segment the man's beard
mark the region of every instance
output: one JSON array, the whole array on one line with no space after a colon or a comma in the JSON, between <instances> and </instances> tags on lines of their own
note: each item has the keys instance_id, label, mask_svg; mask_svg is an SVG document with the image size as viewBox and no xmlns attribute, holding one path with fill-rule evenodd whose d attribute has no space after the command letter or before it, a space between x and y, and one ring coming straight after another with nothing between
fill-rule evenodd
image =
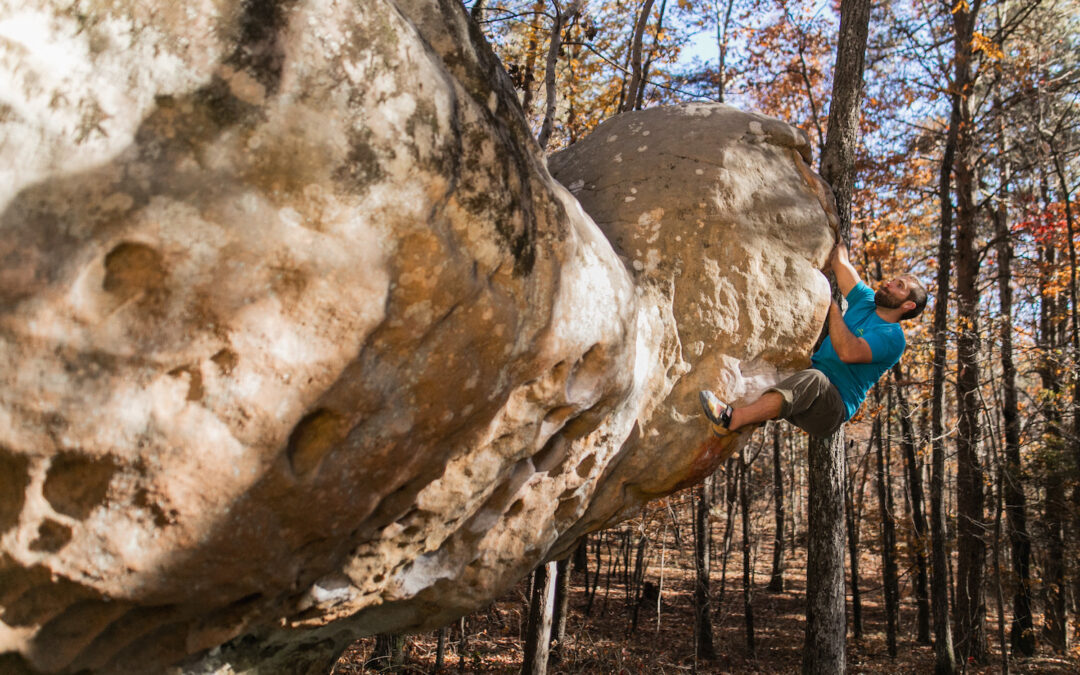
<instances>
[{"instance_id":1,"label":"man's beard","mask_svg":"<svg viewBox=\"0 0 1080 675\"><path fill-rule=\"evenodd\" d=\"M876 306L891 309L898 309L905 301L891 298L884 290L880 289L875 292L874 300Z\"/></svg>"}]
</instances>

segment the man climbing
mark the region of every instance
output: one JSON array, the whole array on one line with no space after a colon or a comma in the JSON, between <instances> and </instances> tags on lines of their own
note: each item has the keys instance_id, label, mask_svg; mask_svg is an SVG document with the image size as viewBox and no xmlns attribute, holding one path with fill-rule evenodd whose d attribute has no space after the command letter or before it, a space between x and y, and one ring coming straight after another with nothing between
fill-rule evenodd
<instances>
[{"instance_id":1,"label":"man climbing","mask_svg":"<svg viewBox=\"0 0 1080 675\"><path fill-rule=\"evenodd\" d=\"M830 262L840 290L848 301L848 310L842 314L835 300L831 303L827 317L828 335L812 358L812 367L794 374L766 391L761 397L748 405L736 408L721 401L710 391L700 391L699 398L716 435L726 435L745 426L777 418L785 419L813 435L821 437L832 435L856 412L873 384L899 360L905 348L905 337L898 321L915 318L924 310L927 300L927 292L921 283L908 273L881 284L876 293L863 282L850 262L846 246L838 243L830 255Z\"/></svg>"}]
</instances>

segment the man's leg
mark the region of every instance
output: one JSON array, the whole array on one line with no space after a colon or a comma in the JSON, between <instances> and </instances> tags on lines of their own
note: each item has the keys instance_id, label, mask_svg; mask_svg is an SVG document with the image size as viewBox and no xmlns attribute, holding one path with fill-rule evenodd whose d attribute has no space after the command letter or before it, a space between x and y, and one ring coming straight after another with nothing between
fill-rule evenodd
<instances>
[{"instance_id":1,"label":"man's leg","mask_svg":"<svg viewBox=\"0 0 1080 675\"><path fill-rule=\"evenodd\" d=\"M768 391L752 403L742 407L736 408L723 403L709 391L702 391L700 395L702 406L711 422L721 430L733 432L744 426L774 419L780 415L784 401L783 395L774 391Z\"/></svg>"},{"instance_id":2,"label":"man's leg","mask_svg":"<svg viewBox=\"0 0 1080 675\"><path fill-rule=\"evenodd\" d=\"M709 391L701 391L700 396L703 408L718 434L735 431L742 427L777 418L787 419L805 430L816 435L823 435L823 430L830 429L829 434L842 424L846 416L844 406L839 394L823 373L815 369L809 369L796 373L768 390L751 404L738 408L725 404Z\"/></svg>"},{"instance_id":3,"label":"man's leg","mask_svg":"<svg viewBox=\"0 0 1080 675\"><path fill-rule=\"evenodd\" d=\"M783 401L783 397L775 391L768 391L755 401L747 406L732 409L731 420L728 428L733 432L743 426L775 419L780 415Z\"/></svg>"}]
</instances>

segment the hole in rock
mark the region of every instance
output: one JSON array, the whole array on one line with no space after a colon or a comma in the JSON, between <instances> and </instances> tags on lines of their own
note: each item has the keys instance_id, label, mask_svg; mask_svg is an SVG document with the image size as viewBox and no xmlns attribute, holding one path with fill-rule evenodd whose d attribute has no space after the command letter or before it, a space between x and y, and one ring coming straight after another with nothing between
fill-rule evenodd
<instances>
[{"instance_id":1,"label":"hole in rock","mask_svg":"<svg viewBox=\"0 0 1080 675\"><path fill-rule=\"evenodd\" d=\"M94 509L105 501L110 481L119 468L111 457L94 458L72 452L64 452L54 458L47 474L42 493L55 511L62 514L81 520L86 518Z\"/></svg>"},{"instance_id":2,"label":"hole in rock","mask_svg":"<svg viewBox=\"0 0 1080 675\"><path fill-rule=\"evenodd\" d=\"M223 374L230 375L238 364L239 358L235 351L226 348L219 351L211 357L211 361L217 365Z\"/></svg>"},{"instance_id":3,"label":"hole in rock","mask_svg":"<svg viewBox=\"0 0 1080 675\"><path fill-rule=\"evenodd\" d=\"M298 476L303 476L315 469L326 454L335 446L343 440L346 434L346 421L340 414L325 408L320 408L305 416L296 426L290 436L287 448L287 453L294 473Z\"/></svg>"},{"instance_id":4,"label":"hole in rock","mask_svg":"<svg viewBox=\"0 0 1080 675\"><path fill-rule=\"evenodd\" d=\"M562 500L555 512L554 517L555 521L564 521L572 516L576 511L580 505L580 498L571 498L573 499Z\"/></svg>"},{"instance_id":5,"label":"hole in rock","mask_svg":"<svg viewBox=\"0 0 1080 675\"><path fill-rule=\"evenodd\" d=\"M522 511L524 507L524 503L523 499L518 499L508 508L505 514L506 517L513 517Z\"/></svg>"},{"instance_id":6,"label":"hole in rock","mask_svg":"<svg viewBox=\"0 0 1080 675\"><path fill-rule=\"evenodd\" d=\"M4 532L17 524L25 499L25 492L29 483L28 462L27 457L13 454L0 446L0 533Z\"/></svg>"},{"instance_id":7,"label":"hole in rock","mask_svg":"<svg viewBox=\"0 0 1080 675\"><path fill-rule=\"evenodd\" d=\"M565 405L553 408L546 414L543 420L544 424L553 425L560 428L566 420L574 412L575 407L571 405Z\"/></svg>"},{"instance_id":8,"label":"hole in rock","mask_svg":"<svg viewBox=\"0 0 1080 675\"><path fill-rule=\"evenodd\" d=\"M141 291L156 291L164 288L166 273L161 254L146 244L131 242L123 242L112 249L105 257L104 263L105 267L104 290L115 295L122 300L132 297Z\"/></svg>"},{"instance_id":9,"label":"hole in rock","mask_svg":"<svg viewBox=\"0 0 1080 675\"><path fill-rule=\"evenodd\" d=\"M584 478L591 472L596 463L596 457L594 454L590 454L580 461L576 468L576 472L578 476Z\"/></svg>"},{"instance_id":10,"label":"hole in rock","mask_svg":"<svg viewBox=\"0 0 1080 675\"><path fill-rule=\"evenodd\" d=\"M572 398L577 399L582 389L593 389L602 381L608 369L610 362L607 346L595 344L575 363L574 368L567 383L567 390Z\"/></svg>"},{"instance_id":11,"label":"hole in rock","mask_svg":"<svg viewBox=\"0 0 1080 675\"><path fill-rule=\"evenodd\" d=\"M543 448L532 457L534 467L537 472L545 472L551 474L557 474L566 458L567 448L565 441L560 434L557 434L549 439Z\"/></svg>"},{"instance_id":12,"label":"hole in rock","mask_svg":"<svg viewBox=\"0 0 1080 675\"><path fill-rule=\"evenodd\" d=\"M71 540L72 532L70 527L51 519L47 519L38 527L38 536L29 546L30 550L41 552L57 552Z\"/></svg>"}]
</instances>

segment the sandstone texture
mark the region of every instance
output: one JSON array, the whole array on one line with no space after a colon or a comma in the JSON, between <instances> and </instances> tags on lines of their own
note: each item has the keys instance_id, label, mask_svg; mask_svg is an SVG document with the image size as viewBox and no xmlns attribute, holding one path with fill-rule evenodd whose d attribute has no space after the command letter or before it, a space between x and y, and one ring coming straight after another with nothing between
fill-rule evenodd
<instances>
[{"instance_id":1,"label":"sandstone texture","mask_svg":"<svg viewBox=\"0 0 1080 675\"><path fill-rule=\"evenodd\" d=\"M508 77L456 0L264 0L170 3L10 1L0 11L0 361L0 672L323 672L351 640L370 633L430 629L484 605L544 560L567 553L582 534L616 522L647 501L707 476L741 441L713 437L697 407L696 390L708 385L731 399L752 396L807 359L827 307L827 285L818 271L832 243L829 195L810 171L806 136L781 122L718 105L668 108L620 116L551 161L554 180L524 121Z\"/></svg>"}]
</instances>

